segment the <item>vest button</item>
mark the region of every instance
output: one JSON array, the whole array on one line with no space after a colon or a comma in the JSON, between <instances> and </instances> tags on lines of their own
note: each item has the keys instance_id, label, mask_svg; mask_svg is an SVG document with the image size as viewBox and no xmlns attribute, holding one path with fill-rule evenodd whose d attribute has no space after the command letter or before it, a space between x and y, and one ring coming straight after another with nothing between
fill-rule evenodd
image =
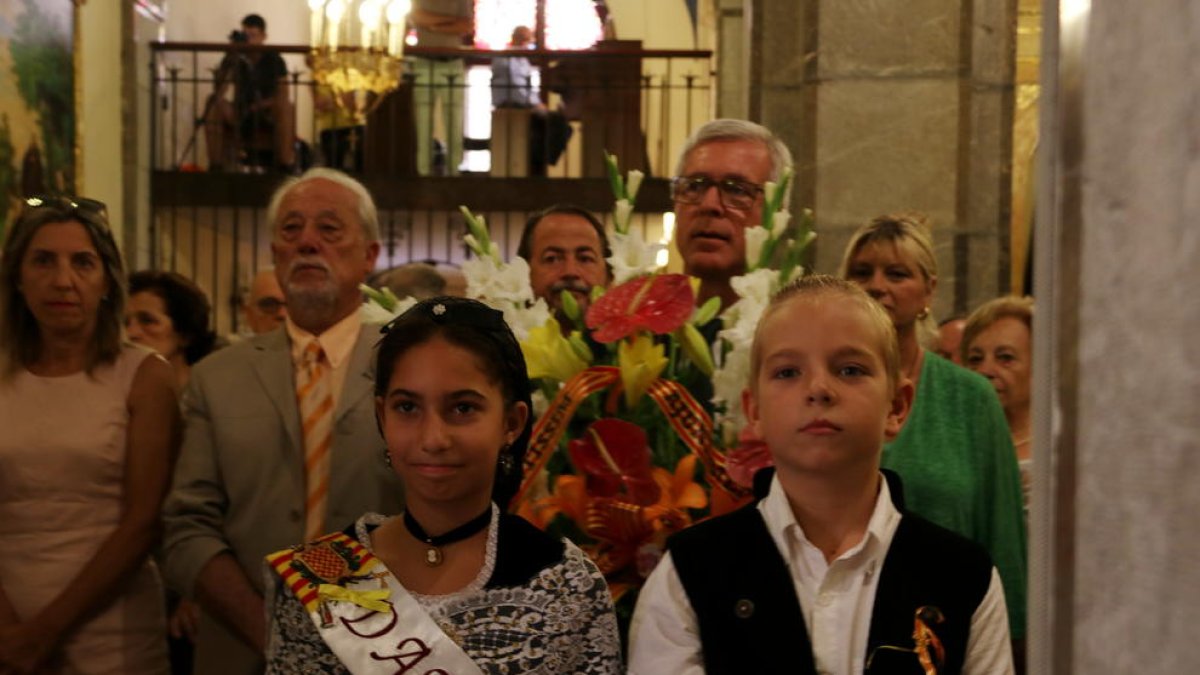
<instances>
[{"instance_id":1,"label":"vest button","mask_svg":"<svg viewBox=\"0 0 1200 675\"><path fill-rule=\"evenodd\" d=\"M749 619L754 613L755 608L753 601L746 599L740 599L736 602L734 610L737 617L743 619Z\"/></svg>"}]
</instances>

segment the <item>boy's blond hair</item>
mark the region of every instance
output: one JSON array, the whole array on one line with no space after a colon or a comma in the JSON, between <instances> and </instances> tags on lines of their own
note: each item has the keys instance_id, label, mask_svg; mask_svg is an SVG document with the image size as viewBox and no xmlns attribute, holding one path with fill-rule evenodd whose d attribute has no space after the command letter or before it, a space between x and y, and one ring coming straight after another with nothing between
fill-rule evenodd
<instances>
[{"instance_id":1,"label":"boy's blond hair","mask_svg":"<svg viewBox=\"0 0 1200 675\"><path fill-rule=\"evenodd\" d=\"M882 357L890 389L894 392L900 381L900 361L898 341L892 320L883 307L869 296L856 283L826 275L810 275L795 280L777 292L772 298L759 320L752 343L750 385L752 390L756 389L759 370L762 363L762 328L768 318L785 304L796 299L812 300L825 299L858 304L879 337L879 352Z\"/></svg>"}]
</instances>

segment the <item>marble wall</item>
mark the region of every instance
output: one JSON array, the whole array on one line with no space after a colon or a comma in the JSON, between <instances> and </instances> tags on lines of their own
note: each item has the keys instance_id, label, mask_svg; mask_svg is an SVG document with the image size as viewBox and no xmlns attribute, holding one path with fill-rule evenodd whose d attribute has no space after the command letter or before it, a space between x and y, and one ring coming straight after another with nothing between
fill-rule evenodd
<instances>
[{"instance_id":1,"label":"marble wall","mask_svg":"<svg viewBox=\"0 0 1200 675\"><path fill-rule=\"evenodd\" d=\"M1200 286L1200 235L1193 220L1200 208L1200 14L1190 2L1125 3L1119 0L1092 0L1083 61L1081 201L1077 297L1079 332L1077 381L1061 383L1076 390L1078 415L1075 454L1077 481L1074 531L1055 534L1074 537L1073 662L1077 673L1192 672L1196 667L1200 611L1200 363L1194 340L1200 333L1200 308L1195 289ZM1063 1L1064 11L1081 4Z\"/></svg>"},{"instance_id":2,"label":"marble wall","mask_svg":"<svg viewBox=\"0 0 1200 675\"><path fill-rule=\"evenodd\" d=\"M1007 290L1013 74L1016 0L916 0L900 3L871 0L745 0L749 10L749 116L771 127L790 145L797 162L796 208L814 208L819 235L815 263L817 271L834 272L850 235L860 224L881 213L909 210L925 212L932 223L941 268L935 314L959 313Z\"/></svg>"}]
</instances>

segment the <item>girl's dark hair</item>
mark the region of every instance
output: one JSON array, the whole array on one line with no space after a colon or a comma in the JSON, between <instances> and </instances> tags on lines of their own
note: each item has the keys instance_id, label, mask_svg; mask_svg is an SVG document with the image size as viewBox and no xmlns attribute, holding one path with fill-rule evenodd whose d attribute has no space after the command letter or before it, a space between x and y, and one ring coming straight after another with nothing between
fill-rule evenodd
<instances>
[{"instance_id":1,"label":"girl's dark hair","mask_svg":"<svg viewBox=\"0 0 1200 675\"><path fill-rule=\"evenodd\" d=\"M192 365L214 350L217 335L209 327L210 305L205 293L192 281L177 273L157 270L143 270L129 275L129 296L142 292L150 292L162 299L167 313L171 320L174 328L184 345L184 356L187 364Z\"/></svg>"},{"instance_id":2,"label":"girl's dark hair","mask_svg":"<svg viewBox=\"0 0 1200 675\"><path fill-rule=\"evenodd\" d=\"M381 397L386 395L395 363L408 350L438 337L475 354L488 377L499 386L507 408L519 402L524 403L530 412L525 426L505 453L511 457L510 471L504 471L505 461L497 468L492 498L501 509L505 509L519 488L522 478L522 463L529 444L533 426L531 393L532 389L523 355L518 342L500 312L472 299L442 296L422 301L382 328L384 336L377 345L375 376L375 395Z\"/></svg>"}]
</instances>

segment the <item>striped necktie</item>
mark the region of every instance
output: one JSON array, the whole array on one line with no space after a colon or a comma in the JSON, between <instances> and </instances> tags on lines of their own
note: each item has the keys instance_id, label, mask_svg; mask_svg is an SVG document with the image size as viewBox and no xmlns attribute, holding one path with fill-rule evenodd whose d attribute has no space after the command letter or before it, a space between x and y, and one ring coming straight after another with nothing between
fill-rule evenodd
<instances>
[{"instance_id":1,"label":"striped necktie","mask_svg":"<svg viewBox=\"0 0 1200 675\"><path fill-rule=\"evenodd\" d=\"M305 541L311 541L324 534L324 521L328 494L332 438L333 400L330 383L331 367L318 341L314 338L305 348L297 378L297 398L302 422L303 440L305 448L305 474L306 496L305 521Z\"/></svg>"}]
</instances>

